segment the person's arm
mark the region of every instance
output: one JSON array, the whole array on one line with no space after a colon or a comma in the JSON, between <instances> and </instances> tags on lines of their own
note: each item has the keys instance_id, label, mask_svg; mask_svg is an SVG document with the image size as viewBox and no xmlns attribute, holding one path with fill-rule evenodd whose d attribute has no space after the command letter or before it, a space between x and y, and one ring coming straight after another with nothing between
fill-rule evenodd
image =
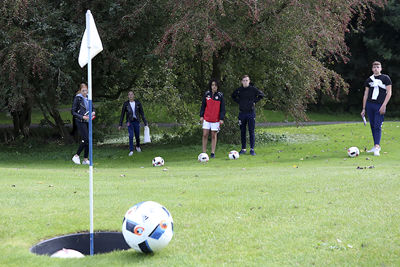
<instances>
[{"instance_id":1,"label":"person's arm","mask_svg":"<svg viewBox=\"0 0 400 267\"><path fill-rule=\"evenodd\" d=\"M204 119L204 115L206 106L206 95L204 95L202 101L202 103L200 111L200 120L202 123Z\"/></svg>"},{"instance_id":2,"label":"person's arm","mask_svg":"<svg viewBox=\"0 0 400 267\"><path fill-rule=\"evenodd\" d=\"M386 108L387 104L389 101L391 97L392 93L392 85L387 85L386 88L386 96L384 101L379 110L379 113L382 115L386 113Z\"/></svg>"},{"instance_id":3,"label":"person's arm","mask_svg":"<svg viewBox=\"0 0 400 267\"><path fill-rule=\"evenodd\" d=\"M121 116L120 115L119 129L122 127L123 120L125 115L126 110L126 106L125 104L127 103L124 103L122 107Z\"/></svg>"},{"instance_id":4,"label":"person's arm","mask_svg":"<svg viewBox=\"0 0 400 267\"><path fill-rule=\"evenodd\" d=\"M221 100L220 107L220 123L224 123L223 122L225 115L226 112L225 107L225 103L223 94L221 92L221 98L220 102Z\"/></svg>"},{"instance_id":5,"label":"person's arm","mask_svg":"<svg viewBox=\"0 0 400 267\"><path fill-rule=\"evenodd\" d=\"M254 102L255 103L259 102L264 96L265 98L265 94L257 88L255 87L254 87L256 90L256 94Z\"/></svg>"},{"instance_id":6,"label":"person's arm","mask_svg":"<svg viewBox=\"0 0 400 267\"><path fill-rule=\"evenodd\" d=\"M366 104L368 97L369 91L369 87L365 87L365 91L364 93L362 105L363 107L361 112L361 116L364 117L365 115L365 110Z\"/></svg>"},{"instance_id":7,"label":"person's arm","mask_svg":"<svg viewBox=\"0 0 400 267\"><path fill-rule=\"evenodd\" d=\"M81 120L83 119L83 115L79 114L78 111L80 109L80 105L79 101L80 99L79 97L75 97L73 103L71 111L71 113L73 116L74 117Z\"/></svg>"},{"instance_id":8,"label":"person's arm","mask_svg":"<svg viewBox=\"0 0 400 267\"><path fill-rule=\"evenodd\" d=\"M233 92L231 96L234 101L239 104L240 102L239 92L239 88L237 89Z\"/></svg>"},{"instance_id":9,"label":"person's arm","mask_svg":"<svg viewBox=\"0 0 400 267\"><path fill-rule=\"evenodd\" d=\"M143 107L141 103L139 101L138 109L139 107L139 112L142 118L145 125L146 126L148 125L147 121L145 117Z\"/></svg>"}]
</instances>

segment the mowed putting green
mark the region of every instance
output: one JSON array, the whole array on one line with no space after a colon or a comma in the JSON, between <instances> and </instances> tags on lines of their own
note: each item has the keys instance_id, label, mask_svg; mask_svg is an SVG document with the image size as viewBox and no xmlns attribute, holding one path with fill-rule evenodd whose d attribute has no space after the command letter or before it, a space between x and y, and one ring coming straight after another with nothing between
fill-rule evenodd
<instances>
[{"instance_id":1,"label":"mowed putting green","mask_svg":"<svg viewBox=\"0 0 400 267\"><path fill-rule=\"evenodd\" d=\"M239 150L239 146L218 144L216 158L205 164L197 163L197 156L201 151L201 135L196 146L143 146L143 152L128 158L128 148L120 146L99 146L94 148L94 226L96 231L120 231L124 214L129 207L140 201L153 200L166 206L173 215L175 234L170 244L162 251L153 255L143 255L130 250L70 260L33 255L29 251L30 247L41 240L60 235L89 230L88 166L74 166L71 160L76 146L26 144L22 147L2 146L0 152L0 241L0 266L196 266L200 265L275 266L400 266L400 122L384 123L381 157L363 153L364 147L371 148L372 140L369 128L359 124L258 129L277 134L285 134L285 142L259 144L256 148L257 156L244 155L237 160L228 160L228 152L233 149ZM362 152L358 158L348 158L345 147L358 146ZM162 156L167 164L163 167L151 167L151 159L156 156Z\"/></svg>"}]
</instances>

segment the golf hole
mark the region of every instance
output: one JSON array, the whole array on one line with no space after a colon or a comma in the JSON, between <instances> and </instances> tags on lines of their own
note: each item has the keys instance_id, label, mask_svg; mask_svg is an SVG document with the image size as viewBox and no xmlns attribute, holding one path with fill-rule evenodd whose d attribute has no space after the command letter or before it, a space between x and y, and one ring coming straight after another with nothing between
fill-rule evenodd
<instances>
[{"instance_id":1,"label":"golf hole","mask_svg":"<svg viewBox=\"0 0 400 267\"><path fill-rule=\"evenodd\" d=\"M50 256L54 253L64 248L76 250L80 252L85 255L90 255L90 233L77 233L75 234L70 234L56 237L42 241L31 247L30 252L39 255L46 255ZM121 232L94 232L94 254L99 254L111 252L117 250L126 250L130 249L125 240Z\"/></svg>"}]
</instances>

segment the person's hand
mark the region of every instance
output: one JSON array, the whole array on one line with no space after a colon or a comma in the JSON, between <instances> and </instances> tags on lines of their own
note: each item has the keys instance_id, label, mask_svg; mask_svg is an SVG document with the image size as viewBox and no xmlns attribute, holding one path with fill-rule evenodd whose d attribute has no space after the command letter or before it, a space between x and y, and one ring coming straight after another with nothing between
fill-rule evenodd
<instances>
[{"instance_id":1,"label":"person's hand","mask_svg":"<svg viewBox=\"0 0 400 267\"><path fill-rule=\"evenodd\" d=\"M223 120L220 120L220 121L221 126L224 122Z\"/></svg>"},{"instance_id":2,"label":"person's hand","mask_svg":"<svg viewBox=\"0 0 400 267\"><path fill-rule=\"evenodd\" d=\"M362 109L361 114L360 112L361 117L364 117L365 115L365 109Z\"/></svg>"},{"instance_id":3,"label":"person's hand","mask_svg":"<svg viewBox=\"0 0 400 267\"><path fill-rule=\"evenodd\" d=\"M382 116L383 115L386 113L386 105L382 105L380 109L379 108L379 112Z\"/></svg>"},{"instance_id":4,"label":"person's hand","mask_svg":"<svg viewBox=\"0 0 400 267\"><path fill-rule=\"evenodd\" d=\"M203 123L204 119L203 117L200 117L200 122Z\"/></svg>"},{"instance_id":5,"label":"person's hand","mask_svg":"<svg viewBox=\"0 0 400 267\"><path fill-rule=\"evenodd\" d=\"M121 130L122 127L120 126L118 126L118 130Z\"/></svg>"},{"instance_id":6,"label":"person's hand","mask_svg":"<svg viewBox=\"0 0 400 267\"><path fill-rule=\"evenodd\" d=\"M85 116L84 114L83 119L87 121L89 120L89 117L86 115Z\"/></svg>"},{"instance_id":7,"label":"person's hand","mask_svg":"<svg viewBox=\"0 0 400 267\"><path fill-rule=\"evenodd\" d=\"M95 116L95 112L92 112L92 117Z\"/></svg>"}]
</instances>

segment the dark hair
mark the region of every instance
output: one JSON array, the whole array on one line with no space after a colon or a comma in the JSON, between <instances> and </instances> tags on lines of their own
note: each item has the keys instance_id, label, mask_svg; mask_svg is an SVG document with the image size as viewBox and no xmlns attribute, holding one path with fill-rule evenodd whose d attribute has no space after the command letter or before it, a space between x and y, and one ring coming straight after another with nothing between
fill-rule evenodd
<instances>
[{"instance_id":1,"label":"dark hair","mask_svg":"<svg viewBox=\"0 0 400 267\"><path fill-rule=\"evenodd\" d=\"M382 64L378 61L374 61L372 64L372 66L379 65L380 65Z\"/></svg>"},{"instance_id":2,"label":"dark hair","mask_svg":"<svg viewBox=\"0 0 400 267\"><path fill-rule=\"evenodd\" d=\"M242 77L242 81L244 78L249 78L250 79L249 75L245 74L247 75L243 75Z\"/></svg>"},{"instance_id":3,"label":"dark hair","mask_svg":"<svg viewBox=\"0 0 400 267\"><path fill-rule=\"evenodd\" d=\"M217 86L218 90L220 87L219 83L217 79L211 79L209 82L209 88L211 91L212 87L212 83L215 82Z\"/></svg>"}]
</instances>

